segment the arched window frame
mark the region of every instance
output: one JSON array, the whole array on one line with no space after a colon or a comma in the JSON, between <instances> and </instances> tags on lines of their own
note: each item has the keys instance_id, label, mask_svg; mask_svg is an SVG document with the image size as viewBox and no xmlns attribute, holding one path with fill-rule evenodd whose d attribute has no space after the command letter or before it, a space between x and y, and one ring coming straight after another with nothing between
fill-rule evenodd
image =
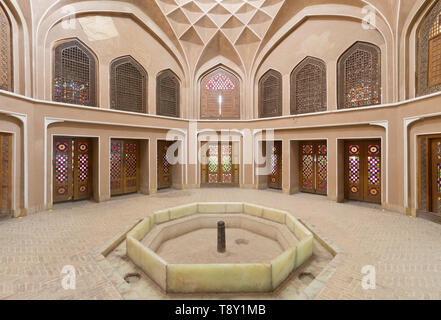
<instances>
[{"instance_id":1,"label":"arched window frame","mask_svg":"<svg viewBox=\"0 0 441 320\"><path fill-rule=\"evenodd\" d=\"M282 93L283 87L282 77L281 73L275 70L271 69L264 74L259 81L259 117L262 118L282 116L283 112L283 98ZM275 91L275 95L270 99L267 95L267 81L272 78L276 79L275 80L275 85L272 86ZM274 110L267 112L264 105L267 100L274 100Z\"/></svg>"},{"instance_id":2,"label":"arched window frame","mask_svg":"<svg viewBox=\"0 0 441 320\"><path fill-rule=\"evenodd\" d=\"M381 76L381 51L379 47L373 44L359 41L353 45L342 54L338 61L338 109L344 109L369 106L381 104L382 97ZM358 51L363 51L371 54L373 60L377 62L372 68L371 72L373 73L372 79L364 79L373 82L372 88L374 92L377 91L377 96L374 94L369 103L356 106L351 106L345 91L346 83L346 62ZM374 77L376 74L376 80Z\"/></svg>"},{"instance_id":3,"label":"arched window frame","mask_svg":"<svg viewBox=\"0 0 441 320\"><path fill-rule=\"evenodd\" d=\"M433 54L431 44L436 41L438 45L441 44L441 21L439 20L441 16L441 1L437 1L429 11L420 24L417 31L416 52L416 96L421 96L441 91L441 84L436 81L430 84L432 76L430 71L431 67L431 57ZM436 34L432 34L431 32L434 25L438 26ZM441 56L441 48L437 47L439 53Z\"/></svg>"},{"instance_id":4,"label":"arched window frame","mask_svg":"<svg viewBox=\"0 0 441 320\"><path fill-rule=\"evenodd\" d=\"M327 75L326 64L323 60L313 57L308 56L299 63L293 70L290 77L290 112L292 115L299 114L327 111ZM309 106L307 110L301 110L305 109L298 103L299 89L297 85L297 81L300 73L304 72L308 66L313 66L318 72L318 78L315 83L309 83L315 87L307 91L312 93L315 97L319 96L319 103Z\"/></svg>"},{"instance_id":5,"label":"arched window frame","mask_svg":"<svg viewBox=\"0 0 441 320\"><path fill-rule=\"evenodd\" d=\"M125 56L114 59L111 63L110 68L110 88L111 108L114 109L132 112L144 113L146 112L147 80L147 73L143 67L133 57L129 56ZM119 98L118 100L117 80L118 82L117 73L117 68L125 64L129 64L135 68L139 72L140 76L141 84L141 106L138 108L132 108L129 106L118 105Z\"/></svg>"},{"instance_id":6,"label":"arched window frame","mask_svg":"<svg viewBox=\"0 0 441 320\"><path fill-rule=\"evenodd\" d=\"M211 70L206 73L201 77L200 86L200 118L203 119L211 119L209 120L220 119L231 120L240 119L241 115L241 83L240 79L236 74L229 70L221 66L220 66ZM211 77L212 77L218 73L223 73L227 75L230 79L234 85L234 89L232 94L233 98L233 106L236 105L234 113L231 117L227 116L217 117L211 116L204 117L204 97L209 91L205 88Z\"/></svg>"},{"instance_id":7,"label":"arched window frame","mask_svg":"<svg viewBox=\"0 0 441 320\"><path fill-rule=\"evenodd\" d=\"M56 102L55 95L55 83L57 78L63 77L62 62L62 54L63 50L73 47L75 47L82 51L89 59L89 103L83 105L90 106L97 106L96 89L97 85L96 64L96 60L95 56L92 51L85 46L81 41L77 39L70 40L64 41L56 45L54 51L54 64L53 91L52 97Z\"/></svg>"},{"instance_id":8,"label":"arched window frame","mask_svg":"<svg viewBox=\"0 0 441 320\"><path fill-rule=\"evenodd\" d=\"M156 79L156 101L157 115L159 115L180 118L180 83L179 79L175 73L172 70L168 69L159 73ZM161 101L166 100L163 97L163 80L170 79L174 83L174 87L169 87L169 89L174 89L175 93L176 101L167 101L175 104L174 112L167 112L162 106Z\"/></svg>"},{"instance_id":9,"label":"arched window frame","mask_svg":"<svg viewBox=\"0 0 441 320\"><path fill-rule=\"evenodd\" d=\"M2 40L0 44L0 52L5 52L5 59L0 59L0 64L1 70L0 75L2 76L0 84L0 90L13 91L13 71L12 38L12 26L7 12L0 2L0 39ZM5 76L6 80L2 80ZM5 65L2 64L4 60Z\"/></svg>"}]
</instances>

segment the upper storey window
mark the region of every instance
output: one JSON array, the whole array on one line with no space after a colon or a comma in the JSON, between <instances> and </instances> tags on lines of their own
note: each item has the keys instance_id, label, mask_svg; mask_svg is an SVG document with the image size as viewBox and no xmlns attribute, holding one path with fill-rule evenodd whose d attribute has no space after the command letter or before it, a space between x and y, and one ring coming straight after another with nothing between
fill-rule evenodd
<instances>
[{"instance_id":1,"label":"upper storey window","mask_svg":"<svg viewBox=\"0 0 441 320\"><path fill-rule=\"evenodd\" d=\"M170 70L167 70L160 73L157 77L157 114L162 116L179 117L180 115L180 84L178 79L174 73Z\"/></svg>"},{"instance_id":2,"label":"upper storey window","mask_svg":"<svg viewBox=\"0 0 441 320\"><path fill-rule=\"evenodd\" d=\"M58 45L55 49L55 61L54 86L53 95L54 101L89 106L96 106L96 101L95 94L96 90L95 77L95 59L92 53L78 40L72 40Z\"/></svg>"},{"instance_id":3,"label":"upper storey window","mask_svg":"<svg viewBox=\"0 0 441 320\"><path fill-rule=\"evenodd\" d=\"M441 90L441 1L438 1L430 11L422 23L418 31L417 54L417 82L416 86L417 96L433 93Z\"/></svg>"},{"instance_id":4,"label":"upper storey window","mask_svg":"<svg viewBox=\"0 0 441 320\"><path fill-rule=\"evenodd\" d=\"M307 57L295 67L291 75L291 114L301 114L318 112L327 110L327 92L326 69L325 63L319 59L311 57Z\"/></svg>"},{"instance_id":5,"label":"upper storey window","mask_svg":"<svg viewBox=\"0 0 441 320\"><path fill-rule=\"evenodd\" d=\"M357 42L340 57L338 64L338 101L339 109L359 107L381 104L381 69L380 65L381 57L381 52L379 48L372 44L361 42Z\"/></svg>"},{"instance_id":6,"label":"upper storey window","mask_svg":"<svg viewBox=\"0 0 441 320\"><path fill-rule=\"evenodd\" d=\"M0 4L0 89L12 91L13 90L12 77L12 66L11 33L11 25L6 13Z\"/></svg>"},{"instance_id":7,"label":"upper storey window","mask_svg":"<svg viewBox=\"0 0 441 320\"><path fill-rule=\"evenodd\" d=\"M205 76L201 82L201 119L240 119L240 84L239 80L236 76L222 68L218 68Z\"/></svg>"},{"instance_id":8,"label":"upper storey window","mask_svg":"<svg viewBox=\"0 0 441 320\"><path fill-rule=\"evenodd\" d=\"M145 71L139 63L135 61L132 57L127 56L125 57L117 58L112 62L110 67L111 95L111 107L114 109L141 113L145 113L146 107L146 82L147 75Z\"/></svg>"},{"instance_id":9,"label":"upper storey window","mask_svg":"<svg viewBox=\"0 0 441 320\"><path fill-rule=\"evenodd\" d=\"M282 75L278 71L270 70L264 74L259 82L259 117L263 118L268 117L274 117L282 115Z\"/></svg>"}]
</instances>

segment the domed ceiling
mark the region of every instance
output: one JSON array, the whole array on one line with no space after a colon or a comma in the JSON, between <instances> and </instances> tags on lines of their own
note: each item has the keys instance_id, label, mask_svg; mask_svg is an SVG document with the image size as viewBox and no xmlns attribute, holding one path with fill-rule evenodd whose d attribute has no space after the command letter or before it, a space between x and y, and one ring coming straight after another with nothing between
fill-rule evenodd
<instances>
[{"instance_id":1,"label":"domed ceiling","mask_svg":"<svg viewBox=\"0 0 441 320\"><path fill-rule=\"evenodd\" d=\"M202 51L210 58L210 51L226 52L228 58L240 66L248 64L286 0L155 0L169 22L182 45L187 48L187 54L190 61L198 62L198 57ZM200 64L206 61L199 61Z\"/></svg>"}]
</instances>

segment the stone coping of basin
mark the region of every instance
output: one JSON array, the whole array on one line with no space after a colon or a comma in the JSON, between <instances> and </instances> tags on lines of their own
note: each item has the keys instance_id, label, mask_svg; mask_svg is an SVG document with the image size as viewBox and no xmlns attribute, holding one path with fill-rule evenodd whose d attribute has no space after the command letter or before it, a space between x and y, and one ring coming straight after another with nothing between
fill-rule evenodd
<instances>
[{"instance_id":1,"label":"stone coping of basin","mask_svg":"<svg viewBox=\"0 0 441 320\"><path fill-rule=\"evenodd\" d=\"M275 290L291 273L305 262L312 256L313 240L313 234L301 223L287 212L264 207L257 205L246 203L209 202L211 203L194 203L169 209L158 211L143 220L126 235L127 256L167 293L248 293L269 292ZM170 264L152 250L140 242L152 229L156 225L198 214L211 214L209 213L220 214L226 213L231 214L238 213L264 219L281 224L285 224L298 240L297 244L287 249L269 263L253 264Z\"/></svg>"}]
</instances>

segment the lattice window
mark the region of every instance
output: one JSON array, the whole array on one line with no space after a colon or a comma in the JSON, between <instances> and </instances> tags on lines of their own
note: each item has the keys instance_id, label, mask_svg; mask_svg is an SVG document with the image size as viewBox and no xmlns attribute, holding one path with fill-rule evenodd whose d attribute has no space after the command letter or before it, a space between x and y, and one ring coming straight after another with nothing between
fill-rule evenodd
<instances>
[{"instance_id":1,"label":"lattice window","mask_svg":"<svg viewBox=\"0 0 441 320\"><path fill-rule=\"evenodd\" d=\"M178 79L174 73L170 69L160 73L157 78L157 114L164 116L179 117L180 113L180 84Z\"/></svg>"},{"instance_id":2,"label":"lattice window","mask_svg":"<svg viewBox=\"0 0 441 320\"><path fill-rule=\"evenodd\" d=\"M307 57L295 67L291 75L291 114L300 114L318 112L327 110L327 94L326 71L326 65L322 60L311 57Z\"/></svg>"},{"instance_id":3,"label":"lattice window","mask_svg":"<svg viewBox=\"0 0 441 320\"><path fill-rule=\"evenodd\" d=\"M338 64L338 80L339 92L338 97L340 109L366 106L380 104L381 102L381 73L380 64L381 54L380 50L377 46L367 43L361 42L357 42L340 57Z\"/></svg>"},{"instance_id":4,"label":"lattice window","mask_svg":"<svg viewBox=\"0 0 441 320\"><path fill-rule=\"evenodd\" d=\"M145 113L146 107L146 91L147 75L142 66L131 57L127 56L125 57L118 58L112 61L110 68L111 92L111 107L114 109L129 111L134 112Z\"/></svg>"},{"instance_id":5,"label":"lattice window","mask_svg":"<svg viewBox=\"0 0 441 320\"><path fill-rule=\"evenodd\" d=\"M201 82L201 119L236 119L240 118L240 81L236 76L222 68L218 68L205 76Z\"/></svg>"},{"instance_id":6,"label":"lattice window","mask_svg":"<svg viewBox=\"0 0 441 320\"><path fill-rule=\"evenodd\" d=\"M0 4L0 89L12 91L13 90L12 73L12 57L11 26L10 22L6 13Z\"/></svg>"},{"instance_id":7,"label":"lattice window","mask_svg":"<svg viewBox=\"0 0 441 320\"><path fill-rule=\"evenodd\" d=\"M78 40L73 40L62 43L55 48L55 57L54 90L53 95L54 101L91 106L96 106L95 59L92 53Z\"/></svg>"},{"instance_id":8,"label":"lattice window","mask_svg":"<svg viewBox=\"0 0 441 320\"><path fill-rule=\"evenodd\" d=\"M280 73L274 70L270 70L264 74L259 82L259 109L260 117L273 117L282 115L282 77Z\"/></svg>"}]
</instances>

